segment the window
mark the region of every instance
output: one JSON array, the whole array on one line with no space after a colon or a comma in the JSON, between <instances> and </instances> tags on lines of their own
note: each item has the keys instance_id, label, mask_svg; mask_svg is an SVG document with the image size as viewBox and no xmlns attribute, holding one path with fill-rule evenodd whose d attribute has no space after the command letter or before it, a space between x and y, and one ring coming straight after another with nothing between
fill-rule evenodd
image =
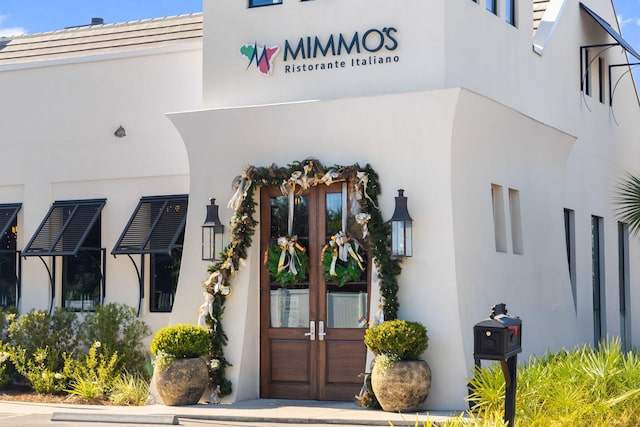
<instances>
[{"instance_id":1,"label":"window","mask_svg":"<svg viewBox=\"0 0 640 427\"><path fill-rule=\"evenodd\" d=\"M101 222L99 216L98 219L89 230L88 234L79 248L77 255L67 255L62 257L62 299L64 307L78 311L92 311L101 301L102 266L103 260L101 245Z\"/></svg>"},{"instance_id":2,"label":"window","mask_svg":"<svg viewBox=\"0 0 640 427\"><path fill-rule=\"evenodd\" d=\"M140 266L135 266L138 276L139 294L140 302L144 298L146 285L145 280L144 255L149 255L150 260L148 285L149 293L149 311L154 312L171 312L179 276L184 238L184 231L188 201L188 195L174 195L172 196L154 196L141 198L125 229L112 252L113 255L124 254L130 255L135 254L141 255Z\"/></svg>"},{"instance_id":3,"label":"window","mask_svg":"<svg viewBox=\"0 0 640 427\"><path fill-rule=\"evenodd\" d=\"M597 347L603 338L604 322L604 288L603 283L604 271L603 261L604 257L603 244L603 218L596 216L592 216L591 222L592 236L592 288L593 310L594 334L594 345Z\"/></svg>"},{"instance_id":4,"label":"window","mask_svg":"<svg viewBox=\"0 0 640 427\"><path fill-rule=\"evenodd\" d=\"M50 256L54 258L51 269L47 267L49 273L51 306L52 308L56 294L56 257L62 256L62 306L75 310L93 310L97 304L101 303L104 296L104 285L105 258L104 250L101 246L101 212L107 199L78 201L56 201L23 251L22 256Z\"/></svg>"},{"instance_id":5,"label":"window","mask_svg":"<svg viewBox=\"0 0 640 427\"><path fill-rule=\"evenodd\" d=\"M249 7L251 8L256 7L273 5L282 3L282 0L249 0Z\"/></svg>"},{"instance_id":6,"label":"window","mask_svg":"<svg viewBox=\"0 0 640 427\"><path fill-rule=\"evenodd\" d=\"M507 249L506 220L505 217L505 208L503 191L503 187L492 183L491 187L493 211L494 227L495 241L496 251L506 253Z\"/></svg>"},{"instance_id":7,"label":"window","mask_svg":"<svg viewBox=\"0 0 640 427\"><path fill-rule=\"evenodd\" d=\"M591 60L590 51L587 49L585 49L584 58L584 74L582 77L582 86L583 90L586 95L591 96L591 74L590 70Z\"/></svg>"},{"instance_id":8,"label":"window","mask_svg":"<svg viewBox=\"0 0 640 427\"><path fill-rule=\"evenodd\" d=\"M576 276L575 272L576 268L575 239L575 213L573 210L564 208L564 213L565 237L568 268L574 305L574 309L577 310L577 299Z\"/></svg>"},{"instance_id":9,"label":"window","mask_svg":"<svg viewBox=\"0 0 640 427\"><path fill-rule=\"evenodd\" d=\"M505 0L505 21L515 27L516 25L517 27L516 18L516 13L517 13L515 0Z\"/></svg>"},{"instance_id":10,"label":"window","mask_svg":"<svg viewBox=\"0 0 640 427\"><path fill-rule=\"evenodd\" d=\"M520 203L520 197L519 190L512 189L510 188L508 193L509 195L509 203L511 227L512 239L512 245L513 253L521 255L524 254L524 249Z\"/></svg>"},{"instance_id":11,"label":"window","mask_svg":"<svg viewBox=\"0 0 640 427\"><path fill-rule=\"evenodd\" d=\"M184 230L179 239L180 247L172 250L170 254L151 254L150 307L150 312L170 312L172 308L173 302L177 288L182 254L182 246L184 238Z\"/></svg>"},{"instance_id":12,"label":"window","mask_svg":"<svg viewBox=\"0 0 640 427\"><path fill-rule=\"evenodd\" d=\"M618 221L618 258L619 294L620 328L621 346L623 351L627 351L631 350L631 329L630 314L628 308L628 303L630 299L629 255L629 230L628 225Z\"/></svg>"},{"instance_id":13,"label":"window","mask_svg":"<svg viewBox=\"0 0 640 427\"><path fill-rule=\"evenodd\" d=\"M492 13L497 15L497 0L485 0L485 4L486 10L490 11Z\"/></svg>"},{"instance_id":14,"label":"window","mask_svg":"<svg viewBox=\"0 0 640 427\"><path fill-rule=\"evenodd\" d=\"M19 266L19 255L16 244L17 240L18 227L17 222L17 214L21 207L21 204L8 204L6 205L0 205L0 307L17 306L18 302L20 281Z\"/></svg>"},{"instance_id":15,"label":"window","mask_svg":"<svg viewBox=\"0 0 640 427\"><path fill-rule=\"evenodd\" d=\"M600 56L598 59L598 77L599 97L599 101L604 104L605 100L605 64L604 59Z\"/></svg>"}]
</instances>

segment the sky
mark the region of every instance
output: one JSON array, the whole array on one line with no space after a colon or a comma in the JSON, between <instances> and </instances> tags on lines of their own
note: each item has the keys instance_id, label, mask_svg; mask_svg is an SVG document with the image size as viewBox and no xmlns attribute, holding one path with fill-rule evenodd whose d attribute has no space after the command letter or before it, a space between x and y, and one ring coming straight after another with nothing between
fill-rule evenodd
<instances>
[{"instance_id":1,"label":"sky","mask_svg":"<svg viewBox=\"0 0 640 427\"><path fill-rule=\"evenodd\" d=\"M105 23L113 23L177 15L202 11L202 0L0 0L0 37L32 33L60 30L66 27L89 24L94 17L103 18ZM613 0L622 36L640 53L640 0ZM636 76L636 84L640 86L640 65L633 68Z\"/></svg>"},{"instance_id":2,"label":"sky","mask_svg":"<svg viewBox=\"0 0 640 427\"><path fill-rule=\"evenodd\" d=\"M625 40L629 42L634 49L638 52L640 52L640 0L614 0L614 6L616 10L618 21L620 28L621 34ZM4 0L0 0L0 3Z\"/></svg>"},{"instance_id":3,"label":"sky","mask_svg":"<svg viewBox=\"0 0 640 427\"><path fill-rule=\"evenodd\" d=\"M168 16L202 11L202 0L0 0L0 37L5 36L60 30L66 27L89 24L94 17L103 18L105 23L113 23ZM622 35L640 53L640 0L613 0L615 6Z\"/></svg>"},{"instance_id":4,"label":"sky","mask_svg":"<svg viewBox=\"0 0 640 427\"><path fill-rule=\"evenodd\" d=\"M0 37L60 30L66 27L90 24L92 18L103 18L105 23L114 23L200 12L202 11L202 0L0 0Z\"/></svg>"}]
</instances>

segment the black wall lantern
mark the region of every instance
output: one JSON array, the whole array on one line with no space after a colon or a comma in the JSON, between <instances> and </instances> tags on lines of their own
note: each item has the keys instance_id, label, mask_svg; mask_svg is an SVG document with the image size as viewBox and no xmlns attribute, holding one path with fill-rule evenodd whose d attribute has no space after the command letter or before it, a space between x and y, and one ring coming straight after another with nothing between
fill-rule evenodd
<instances>
[{"instance_id":1,"label":"black wall lantern","mask_svg":"<svg viewBox=\"0 0 640 427\"><path fill-rule=\"evenodd\" d=\"M214 261L218 260L217 255L223 250L223 241L224 227L221 223L218 213L219 206L215 204L215 199L211 197L210 204L206 206L207 210L205 221L202 226L202 260L210 261Z\"/></svg>"},{"instance_id":2,"label":"black wall lantern","mask_svg":"<svg viewBox=\"0 0 640 427\"><path fill-rule=\"evenodd\" d=\"M399 188L397 197L395 197L395 209L391 221L391 257L412 257L412 221L413 221L408 212L407 205L407 199L404 195L404 190Z\"/></svg>"}]
</instances>

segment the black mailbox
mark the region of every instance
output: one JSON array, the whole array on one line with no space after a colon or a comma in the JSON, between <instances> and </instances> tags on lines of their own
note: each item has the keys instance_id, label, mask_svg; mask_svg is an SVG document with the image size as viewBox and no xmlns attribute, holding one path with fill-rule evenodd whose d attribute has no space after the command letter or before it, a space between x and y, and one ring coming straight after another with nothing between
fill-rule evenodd
<instances>
[{"instance_id":1,"label":"black mailbox","mask_svg":"<svg viewBox=\"0 0 640 427\"><path fill-rule=\"evenodd\" d=\"M478 323L474 327L474 359L501 360L506 360L522 351L522 323L520 318L507 315L506 305L502 303L492 307L492 312L489 319L484 320Z\"/></svg>"}]
</instances>

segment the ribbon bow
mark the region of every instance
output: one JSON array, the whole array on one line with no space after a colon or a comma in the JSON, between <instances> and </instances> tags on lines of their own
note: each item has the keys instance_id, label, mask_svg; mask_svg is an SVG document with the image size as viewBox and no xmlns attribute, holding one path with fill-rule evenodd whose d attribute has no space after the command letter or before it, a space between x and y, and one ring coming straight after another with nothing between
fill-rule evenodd
<instances>
[{"instance_id":1,"label":"ribbon bow","mask_svg":"<svg viewBox=\"0 0 640 427\"><path fill-rule=\"evenodd\" d=\"M206 326L206 320L207 314L211 318L213 318L213 302L214 298L213 295L206 291L203 293L205 301L199 308L199 313L198 326Z\"/></svg>"},{"instance_id":2,"label":"ribbon bow","mask_svg":"<svg viewBox=\"0 0 640 427\"><path fill-rule=\"evenodd\" d=\"M371 215L367 213L362 212L357 214L355 219L358 224L362 226L363 232L363 239L367 239L366 238L368 234L368 223L371 218Z\"/></svg>"},{"instance_id":3,"label":"ribbon bow","mask_svg":"<svg viewBox=\"0 0 640 427\"><path fill-rule=\"evenodd\" d=\"M335 169L329 169L323 176L319 181L319 183L325 183L327 186L332 184L332 183L340 178L340 172Z\"/></svg>"},{"instance_id":4,"label":"ribbon bow","mask_svg":"<svg viewBox=\"0 0 640 427\"><path fill-rule=\"evenodd\" d=\"M369 178L367 173L363 171L356 172L356 178L354 184L354 191L352 196L353 200L352 206L358 205L363 196L369 200L373 206L378 208L367 192L368 178Z\"/></svg>"},{"instance_id":5,"label":"ribbon bow","mask_svg":"<svg viewBox=\"0 0 640 427\"><path fill-rule=\"evenodd\" d=\"M252 181L246 173L235 177L232 183L232 189L234 190L234 194L228 203L227 207L237 211L245 198L252 183Z\"/></svg>"},{"instance_id":6,"label":"ribbon bow","mask_svg":"<svg viewBox=\"0 0 640 427\"><path fill-rule=\"evenodd\" d=\"M303 166L303 171L294 171L288 179L283 181L280 188L283 195L288 195L292 192L298 194L308 189L315 184L315 177L309 174L313 171L313 162L309 162Z\"/></svg>"},{"instance_id":7,"label":"ribbon bow","mask_svg":"<svg viewBox=\"0 0 640 427\"><path fill-rule=\"evenodd\" d=\"M364 266L362 265L363 259L358 253L359 243L350 237L350 235L342 231L341 231L332 236L329 242L329 246L333 248L333 254L329 274L332 276L337 276L335 269L336 263L338 259L344 262L348 262L350 256L356 261L360 269L364 272Z\"/></svg>"},{"instance_id":8,"label":"ribbon bow","mask_svg":"<svg viewBox=\"0 0 640 427\"><path fill-rule=\"evenodd\" d=\"M297 236L291 237L280 237L277 239L277 243L281 250L282 250L280 256L277 269L278 274L282 272L286 267L294 275L299 274L295 264L296 256L295 250L297 249L303 252L306 249L297 242Z\"/></svg>"}]
</instances>

